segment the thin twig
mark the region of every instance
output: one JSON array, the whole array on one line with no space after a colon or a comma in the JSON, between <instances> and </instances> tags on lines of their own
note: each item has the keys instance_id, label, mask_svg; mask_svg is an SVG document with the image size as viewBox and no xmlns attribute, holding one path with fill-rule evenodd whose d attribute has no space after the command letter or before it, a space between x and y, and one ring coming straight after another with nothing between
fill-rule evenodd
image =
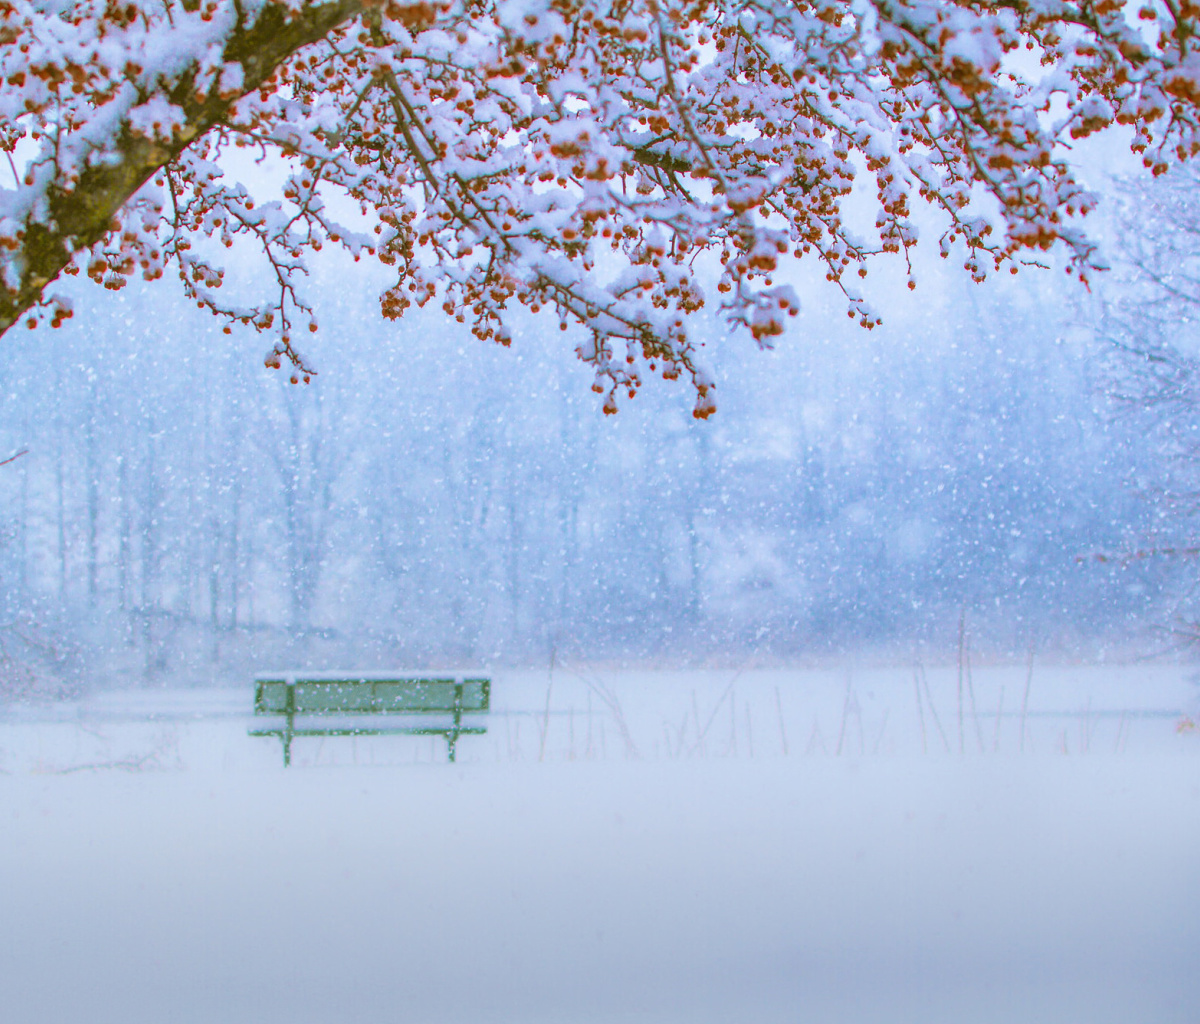
<instances>
[{"instance_id":1,"label":"thin twig","mask_svg":"<svg viewBox=\"0 0 1200 1024\"><path fill-rule=\"evenodd\" d=\"M1020 751L1024 753L1026 740L1026 725L1029 699L1033 672L1034 652L1034 644L1031 639L1029 647L1027 661L1027 672L1021 710L1020 727Z\"/></svg>"},{"instance_id":2,"label":"thin twig","mask_svg":"<svg viewBox=\"0 0 1200 1024\"><path fill-rule=\"evenodd\" d=\"M789 751L782 708L780 691L778 685L775 686L775 694L777 710L781 739L781 746L784 757L788 755Z\"/></svg>"},{"instance_id":3,"label":"thin twig","mask_svg":"<svg viewBox=\"0 0 1200 1024\"><path fill-rule=\"evenodd\" d=\"M913 673L915 697L921 731L922 747L923 754L927 754L927 733L925 719L920 690L920 680L917 665L914 663Z\"/></svg>"},{"instance_id":4,"label":"thin twig","mask_svg":"<svg viewBox=\"0 0 1200 1024\"><path fill-rule=\"evenodd\" d=\"M540 733L538 762L542 762L544 758L550 715L550 709L556 653L556 648L552 648L548 683L544 713Z\"/></svg>"},{"instance_id":5,"label":"thin twig","mask_svg":"<svg viewBox=\"0 0 1200 1024\"><path fill-rule=\"evenodd\" d=\"M818 717L814 715L813 729L808 742L805 752L806 755L812 752L815 743L819 741L822 752L828 754L828 750L819 726Z\"/></svg>"},{"instance_id":6,"label":"thin twig","mask_svg":"<svg viewBox=\"0 0 1200 1024\"><path fill-rule=\"evenodd\" d=\"M985 749L981 726L978 714L971 667L969 643L965 652L965 662L967 689L972 718L977 736L979 750L982 754Z\"/></svg>"},{"instance_id":7,"label":"thin twig","mask_svg":"<svg viewBox=\"0 0 1200 1024\"><path fill-rule=\"evenodd\" d=\"M965 604L960 614L958 637L958 663L957 686L957 713L959 748L960 755L965 754L964 713L963 691L964 679L964 654L965 632Z\"/></svg>"},{"instance_id":8,"label":"thin twig","mask_svg":"<svg viewBox=\"0 0 1200 1024\"><path fill-rule=\"evenodd\" d=\"M886 730L888 722L889 709L885 708L880 731L876 741L873 747L873 755L878 755Z\"/></svg>"},{"instance_id":9,"label":"thin twig","mask_svg":"<svg viewBox=\"0 0 1200 1024\"><path fill-rule=\"evenodd\" d=\"M924 688L927 702L936 727L944 745L945 751L948 755L951 751L950 743L947 736L940 722L940 718L937 714L936 709L929 686L927 676L922 665L918 664Z\"/></svg>"}]
</instances>

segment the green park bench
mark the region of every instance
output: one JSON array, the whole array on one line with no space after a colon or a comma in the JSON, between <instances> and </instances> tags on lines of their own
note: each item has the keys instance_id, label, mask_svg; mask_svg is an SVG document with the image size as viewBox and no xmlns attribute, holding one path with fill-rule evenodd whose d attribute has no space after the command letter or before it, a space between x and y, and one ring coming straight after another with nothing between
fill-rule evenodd
<instances>
[{"instance_id":1,"label":"green park bench","mask_svg":"<svg viewBox=\"0 0 1200 1024\"><path fill-rule=\"evenodd\" d=\"M486 734L486 725L463 725L463 717L482 715L489 711L491 679L480 675L415 675L392 673L285 673L258 674L255 679L254 716L268 716L280 720L275 726L250 730L250 735L279 737L282 742L284 766L290 765L292 740L297 737L388 735L441 735L447 740L449 761L454 763L458 736ZM434 715L442 718L442 722L425 724Z\"/></svg>"}]
</instances>

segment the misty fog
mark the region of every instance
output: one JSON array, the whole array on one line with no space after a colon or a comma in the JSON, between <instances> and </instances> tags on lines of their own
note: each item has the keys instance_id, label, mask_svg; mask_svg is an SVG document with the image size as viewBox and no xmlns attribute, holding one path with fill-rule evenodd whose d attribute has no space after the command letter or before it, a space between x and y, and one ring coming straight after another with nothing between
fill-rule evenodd
<instances>
[{"instance_id":1,"label":"misty fog","mask_svg":"<svg viewBox=\"0 0 1200 1024\"><path fill-rule=\"evenodd\" d=\"M61 329L11 332L1 353L0 508L0 953L0 1004L16 1024L558 1022L923 1021L1081 1024L1194 1021L1198 831L1194 577L1200 417L1189 181L1113 190L1112 271L1086 290L1053 267L975 286L935 257L921 266L918 291L884 279L881 329L859 330L825 288L801 280L804 311L774 350L763 352L704 313L692 325L717 380L718 414L696 422L684 387L655 381L607 417L557 320L528 316L509 349L485 345L432 308L390 324L377 315L379 280L346 261L313 266L322 329L304 350L320 373L307 387L263 366L263 338L223 331L167 287L77 288L77 315ZM493 705L450 766L442 736L301 738L286 770L275 738L247 735L257 672L436 671L466 667L489 673Z\"/></svg>"},{"instance_id":2,"label":"misty fog","mask_svg":"<svg viewBox=\"0 0 1200 1024\"><path fill-rule=\"evenodd\" d=\"M768 353L701 316L693 326L717 375L720 413L708 423L692 420L682 386L654 383L608 418L556 322L531 316L509 350L485 345L432 309L390 324L377 315L375 282L351 264L317 268L324 327L306 351L321 372L312 385L293 385L261 364L262 341L250 332L228 334L165 287L79 290L80 313L58 332L19 331L4 349L0 445L29 452L5 468L0 507L9 692L93 688L123 682L223 685L242 681L265 661L303 665L546 664L552 655L675 666L739 661L751 654L775 663L849 651L950 653L962 614L992 652L1124 650L1178 619L1182 597L1178 560L1096 560L1187 537L1188 519L1160 495L1176 463L1157 436L1110 395L1112 345L1094 329L1098 297L1046 270L977 287L936 261L916 294L894 290L884 327L869 333L837 317L832 297L815 289L793 332Z\"/></svg>"}]
</instances>

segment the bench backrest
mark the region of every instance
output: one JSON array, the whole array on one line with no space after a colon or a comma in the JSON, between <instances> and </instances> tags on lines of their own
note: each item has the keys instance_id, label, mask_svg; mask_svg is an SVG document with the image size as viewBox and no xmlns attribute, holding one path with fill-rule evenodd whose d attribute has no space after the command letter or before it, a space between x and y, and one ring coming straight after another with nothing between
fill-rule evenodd
<instances>
[{"instance_id":1,"label":"bench backrest","mask_svg":"<svg viewBox=\"0 0 1200 1024\"><path fill-rule=\"evenodd\" d=\"M480 713L488 711L490 702L490 679L479 676L381 676L332 678L282 674L260 675L255 680L255 713L309 715Z\"/></svg>"}]
</instances>

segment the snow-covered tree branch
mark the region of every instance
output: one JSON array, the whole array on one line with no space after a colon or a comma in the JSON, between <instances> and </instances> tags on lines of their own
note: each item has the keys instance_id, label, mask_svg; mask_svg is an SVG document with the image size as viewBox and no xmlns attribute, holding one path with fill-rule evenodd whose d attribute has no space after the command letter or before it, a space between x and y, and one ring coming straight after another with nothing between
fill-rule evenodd
<instances>
[{"instance_id":1,"label":"snow-covered tree branch","mask_svg":"<svg viewBox=\"0 0 1200 1024\"><path fill-rule=\"evenodd\" d=\"M184 150L229 118L232 100L261 87L284 61L357 13L361 4L347 1L307 5L295 11L270 3L250 12L240 5L168 4L5 5L1 8L4 76L3 143L11 159L27 139L38 146L23 170L12 161L13 187L4 194L2 241L7 258L0 296L0 328L6 330L42 298L45 288L82 253L89 253L88 274L114 288L138 261L149 277L161 272L164 229L171 229L160 200L142 188L155 173L177 164L184 177L194 176L197 162ZM61 318L67 310L50 298L53 318Z\"/></svg>"},{"instance_id":2,"label":"snow-covered tree branch","mask_svg":"<svg viewBox=\"0 0 1200 1024\"><path fill-rule=\"evenodd\" d=\"M1135 10L1116 0L741 0L346 0L325 3L267 0L0 0L0 139L13 177L0 193L0 329L70 316L69 302L51 290L58 274L84 272L108 288L176 271L189 297L218 316L271 334L268 365L291 364L296 380L312 372L296 345L297 331L317 329L304 266L309 254L331 243L394 268L395 280L380 299L388 318L434 298L481 338L508 344L512 308L549 309L589 332L578 354L593 366L608 411L652 372L692 380L701 418L716 408L713 390L688 331L688 315L716 297L728 318L768 346L799 303L786 281L790 260L817 260L862 326L879 323L862 281L874 256L891 253L906 261L917 236L911 213L922 202L943 216L942 253L958 252L977 279L1060 247L1081 277L1093 267L1092 249L1078 221L1095 203L1076 181L1067 158L1071 140L1120 122L1132 127L1134 148L1156 172L1199 150L1200 67L1193 52L1200 8L1147 2ZM260 253L275 285L255 303L226 299L216 252L241 241ZM282 195L255 195L229 173L228 151L239 148L286 161ZM846 201L865 169L876 209L874 231L861 237L846 224ZM349 222L336 194L350 198L361 214Z\"/></svg>"}]
</instances>

